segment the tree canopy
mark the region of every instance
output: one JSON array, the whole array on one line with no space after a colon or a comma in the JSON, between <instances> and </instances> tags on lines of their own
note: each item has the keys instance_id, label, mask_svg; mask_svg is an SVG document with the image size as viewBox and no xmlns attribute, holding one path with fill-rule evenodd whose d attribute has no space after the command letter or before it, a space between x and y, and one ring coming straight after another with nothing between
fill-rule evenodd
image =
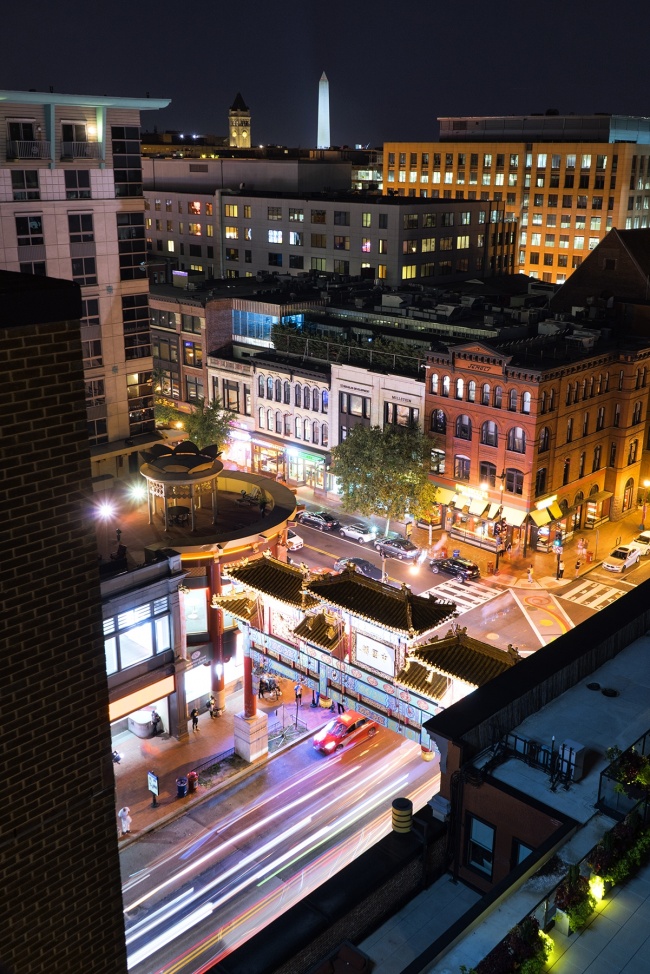
<instances>
[{"instance_id":1,"label":"tree canopy","mask_svg":"<svg viewBox=\"0 0 650 974\"><path fill-rule=\"evenodd\" d=\"M391 519L403 520L408 513L421 512L429 508L435 499L435 488L430 484L427 474L431 443L417 427L402 427L387 425L383 428L358 425L353 427L344 441L332 450L333 470L340 487L343 510L350 513L358 512L367 516L375 514L387 517L386 531Z\"/></svg>"},{"instance_id":2,"label":"tree canopy","mask_svg":"<svg viewBox=\"0 0 650 974\"><path fill-rule=\"evenodd\" d=\"M208 403L205 399L199 399L192 405L189 413L180 410L173 402L157 391L154 408L156 423L163 426L173 425L184 429L188 438L200 448L215 444L223 448L229 441L234 413L224 408L218 396Z\"/></svg>"}]
</instances>

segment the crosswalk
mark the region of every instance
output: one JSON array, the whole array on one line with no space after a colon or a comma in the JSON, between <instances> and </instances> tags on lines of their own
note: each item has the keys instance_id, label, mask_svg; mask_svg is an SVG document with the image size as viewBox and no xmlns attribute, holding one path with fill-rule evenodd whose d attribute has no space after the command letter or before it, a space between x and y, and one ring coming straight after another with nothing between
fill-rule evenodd
<instances>
[{"instance_id":1,"label":"crosswalk","mask_svg":"<svg viewBox=\"0 0 650 974\"><path fill-rule=\"evenodd\" d=\"M601 609L610 604L625 594L624 590L590 580L584 580L567 592L557 593L558 598L576 603L595 610Z\"/></svg>"},{"instance_id":2,"label":"crosswalk","mask_svg":"<svg viewBox=\"0 0 650 974\"><path fill-rule=\"evenodd\" d=\"M439 599L455 602L459 615L473 609L506 591L504 587L493 585L486 585L479 582L469 581L465 584L455 580L448 580L425 591L423 595L429 594Z\"/></svg>"}]
</instances>

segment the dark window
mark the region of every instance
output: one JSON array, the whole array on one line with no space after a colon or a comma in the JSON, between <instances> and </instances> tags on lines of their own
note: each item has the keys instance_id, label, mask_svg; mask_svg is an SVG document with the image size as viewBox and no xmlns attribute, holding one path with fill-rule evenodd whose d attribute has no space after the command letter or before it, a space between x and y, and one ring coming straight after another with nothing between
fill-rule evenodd
<instances>
[{"instance_id":1,"label":"dark window","mask_svg":"<svg viewBox=\"0 0 650 974\"><path fill-rule=\"evenodd\" d=\"M64 175L66 194L66 200L91 199L90 180L90 174L88 170L65 170Z\"/></svg>"},{"instance_id":2,"label":"dark window","mask_svg":"<svg viewBox=\"0 0 650 974\"><path fill-rule=\"evenodd\" d=\"M34 170L29 171L19 170L12 170L11 175L13 198L14 201L36 200L40 199L40 194L38 176L38 171Z\"/></svg>"},{"instance_id":3,"label":"dark window","mask_svg":"<svg viewBox=\"0 0 650 974\"><path fill-rule=\"evenodd\" d=\"M84 243L94 241L93 217L92 213L82 214L69 214L68 219L70 243Z\"/></svg>"},{"instance_id":4,"label":"dark window","mask_svg":"<svg viewBox=\"0 0 650 974\"><path fill-rule=\"evenodd\" d=\"M546 492L546 475L547 473L546 468L538 468L536 473L535 490L535 495L540 496Z\"/></svg>"},{"instance_id":5,"label":"dark window","mask_svg":"<svg viewBox=\"0 0 650 974\"><path fill-rule=\"evenodd\" d=\"M80 258L72 258L71 262L72 268L72 277L75 282L82 286L93 285L97 284L96 262L94 257L82 257Z\"/></svg>"},{"instance_id":6,"label":"dark window","mask_svg":"<svg viewBox=\"0 0 650 974\"><path fill-rule=\"evenodd\" d=\"M456 480L461 481L469 481L470 477L470 458L463 455L456 455L454 462L454 475Z\"/></svg>"},{"instance_id":7,"label":"dark window","mask_svg":"<svg viewBox=\"0 0 650 974\"><path fill-rule=\"evenodd\" d=\"M492 421L487 421L481 425L481 442L482 444L496 447L498 443L498 429L496 423Z\"/></svg>"},{"instance_id":8,"label":"dark window","mask_svg":"<svg viewBox=\"0 0 650 974\"><path fill-rule=\"evenodd\" d=\"M124 337L125 357L128 360L151 356L151 348L150 325L147 293L128 295L122 295L122 308Z\"/></svg>"},{"instance_id":9,"label":"dark window","mask_svg":"<svg viewBox=\"0 0 650 974\"><path fill-rule=\"evenodd\" d=\"M146 277L146 257L147 259L144 219L144 213L127 213L117 213L117 225L118 247L120 270L120 281L141 280Z\"/></svg>"},{"instance_id":10,"label":"dark window","mask_svg":"<svg viewBox=\"0 0 650 974\"><path fill-rule=\"evenodd\" d=\"M479 465L479 480L481 485L485 484L494 489L496 482L496 467L493 463L482 461Z\"/></svg>"},{"instance_id":11,"label":"dark window","mask_svg":"<svg viewBox=\"0 0 650 974\"><path fill-rule=\"evenodd\" d=\"M467 828L468 841L466 865L490 877L492 875L495 839L495 830L492 826L472 815L468 815Z\"/></svg>"},{"instance_id":12,"label":"dark window","mask_svg":"<svg viewBox=\"0 0 650 974\"><path fill-rule=\"evenodd\" d=\"M18 246L42 246L44 243L43 228L43 221L41 216L33 215L35 216L17 216L15 220Z\"/></svg>"},{"instance_id":13,"label":"dark window","mask_svg":"<svg viewBox=\"0 0 650 974\"><path fill-rule=\"evenodd\" d=\"M446 418L445 413L441 410L433 410L431 417L431 422L430 427L431 431L443 434L446 433Z\"/></svg>"},{"instance_id":14,"label":"dark window","mask_svg":"<svg viewBox=\"0 0 650 974\"><path fill-rule=\"evenodd\" d=\"M116 197L139 197L143 196L142 185L142 173L140 143L140 131L138 127L132 126L113 126L111 131L115 192Z\"/></svg>"},{"instance_id":15,"label":"dark window","mask_svg":"<svg viewBox=\"0 0 650 974\"><path fill-rule=\"evenodd\" d=\"M470 416L462 414L457 418L455 432L456 437L466 440L471 440L472 436L472 426Z\"/></svg>"},{"instance_id":16,"label":"dark window","mask_svg":"<svg viewBox=\"0 0 650 974\"><path fill-rule=\"evenodd\" d=\"M539 441L538 452L541 453L549 451L550 441L550 429L547 427L543 427L540 431L539 437Z\"/></svg>"},{"instance_id":17,"label":"dark window","mask_svg":"<svg viewBox=\"0 0 650 974\"><path fill-rule=\"evenodd\" d=\"M526 447L526 438L525 431L519 427L515 427L508 430L507 443L507 449L510 451L520 453L525 453Z\"/></svg>"},{"instance_id":18,"label":"dark window","mask_svg":"<svg viewBox=\"0 0 650 974\"><path fill-rule=\"evenodd\" d=\"M517 469L509 468L506 471L505 486L505 490L510 493L521 495L523 492L523 473Z\"/></svg>"}]
</instances>

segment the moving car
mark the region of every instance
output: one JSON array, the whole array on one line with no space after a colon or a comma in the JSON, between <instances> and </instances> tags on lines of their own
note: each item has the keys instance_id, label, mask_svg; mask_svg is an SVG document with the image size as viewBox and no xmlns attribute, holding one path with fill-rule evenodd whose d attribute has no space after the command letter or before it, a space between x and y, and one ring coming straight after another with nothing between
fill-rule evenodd
<instances>
[{"instance_id":1,"label":"moving car","mask_svg":"<svg viewBox=\"0 0 650 974\"><path fill-rule=\"evenodd\" d=\"M357 557L352 558L343 558L337 561L334 565L335 571L343 571L350 563L354 566L356 571L368 578L378 581L382 580L382 570L369 561L365 559Z\"/></svg>"},{"instance_id":2,"label":"moving car","mask_svg":"<svg viewBox=\"0 0 650 974\"><path fill-rule=\"evenodd\" d=\"M287 539L286 546L289 551L296 551L303 547L304 543L303 538L290 529L287 529Z\"/></svg>"},{"instance_id":3,"label":"moving car","mask_svg":"<svg viewBox=\"0 0 650 974\"><path fill-rule=\"evenodd\" d=\"M602 563L602 567L606 570L613 572L622 572L629 567L639 561L641 553L638 548L634 548L630 545L619 545Z\"/></svg>"},{"instance_id":4,"label":"moving car","mask_svg":"<svg viewBox=\"0 0 650 974\"><path fill-rule=\"evenodd\" d=\"M376 529L368 526L360 522L356 522L352 524L341 526L340 533L344 536L364 543L372 540L376 534Z\"/></svg>"},{"instance_id":5,"label":"moving car","mask_svg":"<svg viewBox=\"0 0 650 974\"><path fill-rule=\"evenodd\" d=\"M420 553L420 549L408 539L398 538L382 538L376 540L374 546L384 557L393 557L399 559L413 560L419 557Z\"/></svg>"},{"instance_id":6,"label":"moving car","mask_svg":"<svg viewBox=\"0 0 650 974\"><path fill-rule=\"evenodd\" d=\"M440 559L430 561L430 567L432 572L436 574L440 572L465 579L480 577L480 570L476 564L466 559L459 557L451 557L449 558Z\"/></svg>"},{"instance_id":7,"label":"moving car","mask_svg":"<svg viewBox=\"0 0 650 974\"><path fill-rule=\"evenodd\" d=\"M303 511L298 515L297 520L301 523L318 529L322 531L331 531L340 528L340 522L327 512L323 511L316 512L308 511Z\"/></svg>"},{"instance_id":8,"label":"moving car","mask_svg":"<svg viewBox=\"0 0 650 974\"><path fill-rule=\"evenodd\" d=\"M650 531L643 531L637 538L630 542L629 547L636 548L643 555L650 553Z\"/></svg>"},{"instance_id":9,"label":"moving car","mask_svg":"<svg viewBox=\"0 0 650 974\"><path fill-rule=\"evenodd\" d=\"M313 747L323 753L328 754L348 748L371 738L377 733L378 725L371 719L357 712L351 710L347 710L327 723L313 738Z\"/></svg>"}]
</instances>

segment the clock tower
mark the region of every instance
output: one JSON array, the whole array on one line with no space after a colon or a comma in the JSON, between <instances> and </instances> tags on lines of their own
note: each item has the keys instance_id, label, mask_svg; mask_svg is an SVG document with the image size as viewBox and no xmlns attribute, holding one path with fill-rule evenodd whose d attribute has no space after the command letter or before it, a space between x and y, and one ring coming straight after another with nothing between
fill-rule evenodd
<instances>
[{"instance_id":1,"label":"clock tower","mask_svg":"<svg viewBox=\"0 0 650 974\"><path fill-rule=\"evenodd\" d=\"M251 142L251 114L240 93L238 92L232 105L229 110L229 147L248 148Z\"/></svg>"}]
</instances>

